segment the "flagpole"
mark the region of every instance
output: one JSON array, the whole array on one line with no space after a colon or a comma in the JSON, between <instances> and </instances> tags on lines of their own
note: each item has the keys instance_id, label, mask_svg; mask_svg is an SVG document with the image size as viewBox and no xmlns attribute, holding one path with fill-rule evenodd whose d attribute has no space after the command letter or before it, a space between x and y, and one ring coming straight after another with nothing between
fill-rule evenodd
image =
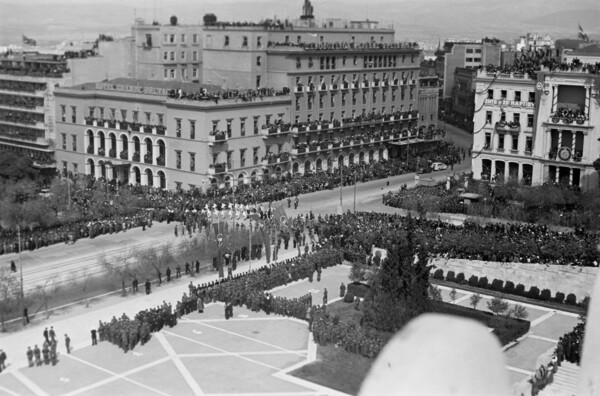
<instances>
[{"instance_id":1,"label":"flagpole","mask_svg":"<svg viewBox=\"0 0 600 396\"><path fill-rule=\"evenodd\" d=\"M344 167L340 166L340 208L342 208L342 198L343 180L343 168Z\"/></svg>"},{"instance_id":2,"label":"flagpole","mask_svg":"<svg viewBox=\"0 0 600 396\"><path fill-rule=\"evenodd\" d=\"M252 234L252 223L250 217L249 220L249 249L248 253L249 263L249 270L250 272L252 270L251 266L252 260L251 256L252 250L251 238Z\"/></svg>"},{"instance_id":3,"label":"flagpole","mask_svg":"<svg viewBox=\"0 0 600 396\"><path fill-rule=\"evenodd\" d=\"M354 175L354 209L354 214L356 211L356 191L357 187L356 172Z\"/></svg>"}]
</instances>

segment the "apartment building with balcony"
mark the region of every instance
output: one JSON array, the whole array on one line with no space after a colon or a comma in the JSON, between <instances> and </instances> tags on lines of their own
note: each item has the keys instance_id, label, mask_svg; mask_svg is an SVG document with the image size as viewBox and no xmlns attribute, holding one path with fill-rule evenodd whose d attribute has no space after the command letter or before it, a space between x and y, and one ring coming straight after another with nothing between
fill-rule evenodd
<instances>
[{"instance_id":1,"label":"apartment building with balcony","mask_svg":"<svg viewBox=\"0 0 600 396\"><path fill-rule=\"evenodd\" d=\"M534 155L538 162L533 177L535 183L554 183L572 186L587 190L598 188L598 175L592 163L600 157L600 75L597 67L590 67L579 62L564 70L543 70L539 72L537 80L539 103L537 110L536 129L534 141Z\"/></svg>"},{"instance_id":2,"label":"apartment building with balcony","mask_svg":"<svg viewBox=\"0 0 600 396\"><path fill-rule=\"evenodd\" d=\"M485 180L506 181L511 179L526 184L540 185L545 183L558 184L586 190L598 188L598 175L593 166L593 162L600 157L600 146L598 142L600 135L600 80L597 66L577 63L561 65L553 70L543 67L535 73L521 74L515 71L500 73L481 70L476 77L475 114L474 118L475 130L472 159L474 177Z\"/></svg>"},{"instance_id":3,"label":"apartment building with balcony","mask_svg":"<svg viewBox=\"0 0 600 396\"><path fill-rule=\"evenodd\" d=\"M485 180L499 181L515 180L528 184L533 183L534 167L537 160L534 156L535 105L536 101L536 80L529 75L515 72L503 73L478 70L473 82L475 93L473 122L474 126L472 157L472 170L475 178Z\"/></svg>"}]
</instances>

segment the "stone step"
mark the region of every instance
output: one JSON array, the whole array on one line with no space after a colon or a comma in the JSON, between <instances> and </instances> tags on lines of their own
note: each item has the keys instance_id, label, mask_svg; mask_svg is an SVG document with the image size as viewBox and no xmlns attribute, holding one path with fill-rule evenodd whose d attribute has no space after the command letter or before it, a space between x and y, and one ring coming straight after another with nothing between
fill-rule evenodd
<instances>
[{"instance_id":1,"label":"stone step","mask_svg":"<svg viewBox=\"0 0 600 396\"><path fill-rule=\"evenodd\" d=\"M563 362L554 375L553 382L547 386L544 390L539 393L539 396L571 396L575 395L577 387L579 372L580 368L576 365L568 362Z\"/></svg>"}]
</instances>

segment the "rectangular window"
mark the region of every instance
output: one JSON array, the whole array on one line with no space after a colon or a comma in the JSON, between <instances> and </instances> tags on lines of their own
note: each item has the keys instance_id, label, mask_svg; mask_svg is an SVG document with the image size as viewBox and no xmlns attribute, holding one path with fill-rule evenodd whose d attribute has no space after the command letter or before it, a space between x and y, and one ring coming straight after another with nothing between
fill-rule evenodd
<instances>
[{"instance_id":1,"label":"rectangular window","mask_svg":"<svg viewBox=\"0 0 600 396\"><path fill-rule=\"evenodd\" d=\"M307 101L307 108L308 110L312 110L313 104L313 98L312 96L308 96Z\"/></svg>"},{"instance_id":2,"label":"rectangular window","mask_svg":"<svg viewBox=\"0 0 600 396\"><path fill-rule=\"evenodd\" d=\"M300 105L300 98L301 97L297 96L295 98L295 111L300 111L301 106Z\"/></svg>"},{"instance_id":3,"label":"rectangular window","mask_svg":"<svg viewBox=\"0 0 600 396\"><path fill-rule=\"evenodd\" d=\"M257 36L257 40L256 44L258 48L262 47L262 36Z\"/></svg>"},{"instance_id":4,"label":"rectangular window","mask_svg":"<svg viewBox=\"0 0 600 396\"><path fill-rule=\"evenodd\" d=\"M257 66L261 66L262 62L262 58L261 56L257 56L256 60L256 64Z\"/></svg>"},{"instance_id":5,"label":"rectangular window","mask_svg":"<svg viewBox=\"0 0 600 396\"><path fill-rule=\"evenodd\" d=\"M258 147L254 147L253 150L253 165L257 165L259 160L258 155L259 148Z\"/></svg>"},{"instance_id":6,"label":"rectangular window","mask_svg":"<svg viewBox=\"0 0 600 396\"><path fill-rule=\"evenodd\" d=\"M532 114L528 114L527 117L527 127L533 127L534 121L534 115Z\"/></svg>"},{"instance_id":7,"label":"rectangular window","mask_svg":"<svg viewBox=\"0 0 600 396\"><path fill-rule=\"evenodd\" d=\"M192 60L194 61L198 61L198 51L193 51L192 54Z\"/></svg>"},{"instance_id":8,"label":"rectangular window","mask_svg":"<svg viewBox=\"0 0 600 396\"><path fill-rule=\"evenodd\" d=\"M198 78L198 68L192 68L192 78L194 78L194 79Z\"/></svg>"},{"instance_id":9,"label":"rectangular window","mask_svg":"<svg viewBox=\"0 0 600 396\"><path fill-rule=\"evenodd\" d=\"M296 68L301 68L301 59L300 57L296 57Z\"/></svg>"},{"instance_id":10,"label":"rectangular window","mask_svg":"<svg viewBox=\"0 0 600 396\"><path fill-rule=\"evenodd\" d=\"M480 63L481 63L481 58L477 57L475 57L474 59L473 57L473 62Z\"/></svg>"},{"instance_id":11,"label":"rectangular window","mask_svg":"<svg viewBox=\"0 0 600 396\"><path fill-rule=\"evenodd\" d=\"M168 51L164 51L163 54L163 60L167 61L168 59L168 53L169 55Z\"/></svg>"},{"instance_id":12,"label":"rectangular window","mask_svg":"<svg viewBox=\"0 0 600 396\"><path fill-rule=\"evenodd\" d=\"M256 87L257 89L260 88L261 84L261 76L256 76Z\"/></svg>"},{"instance_id":13,"label":"rectangular window","mask_svg":"<svg viewBox=\"0 0 600 396\"><path fill-rule=\"evenodd\" d=\"M72 123L76 123L77 117L77 107L75 106L71 106L71 111Z\"/></svg>"},{"instance_id":14,"label":"rectangular window","mask_svg":"<svg viewBox=\"0 0 600 396\"><path fill-rule=\"evenodd\" d=\"M219 121L218 120L216 121L212 121L212 132L215 133L217 132L218 125Z\"/></svg>"},{"instance_id":15,"label":"rectangular window","mask_svg":"<svg viewBox=\"0 0 600 396\"><path fill-rule=\"evenodd\" d=\"M168 69L164 69L163 71L163 75L164 79L168 79Z\"/></svg>"},{"instance_id":16,"label":"rectangular window","mask_svg":"<svg viewBox=\"0 0 600 396\"><path fill-rule=\"evenodd\" d=\"M483 51L479 48L477 49L475 49L475 53L477 54L481 54L482 52Z\"/></svg>"},{"instance_id":17,"label":"rectangular window","mask_svg":"<svg viewBox=\"0 0 600 396\"><path fill-rule=\"evenodd\" d=\"M181 169L181 151L179 150L175 150L176 158L176 169Z\"/></svg>"},{"instance_id":18,"label":"rectangular window","mask_svg":"<svg viewBox=\"0 0 600 396\"><path fill-rule=\"evenodd\" d=\"M175 69L170 69L170 78L172 79L176 78L175 73L176 73Z\"/></svg>"},{"instance_id":19,"label":"rectangular window","mask_svg":"<svg viewBox=\"0 0 600 396\"><path fill-rule=\"evenodd\" d=\"M473 58L469 57L467 57L466 60L467 63L473 62Z\"/></svg>"},{"instance_id":20,"label":"rectangular window","mask_svg":"<svg viewBox=\"0 0 600 396\"><path fill-rule=\"evenodd\" d=\"M114 108L110 108L109 111L110 115L110 119L114 121L116 118L116 109Z\"/></svg>"},{"instance_id":21,"label":"rectangular window","mask_svg":"<svg viewBox=\"0 0 600 396\"><path fill-rule=\"evenodd\" d=\"M248 45L248 38L247 36L243 36L242 41L242 47L247 47Z\"/></svg>"},{"instance_id":22,"label":"rectangular window","mask_svg":"<svg viewBox=\"0 0 600 396\"><path fill-rule=\"evenodd\" d=\"M507 91L505 90L501 90L501 95L500 95L502 100L506 100L507 98Z\"/></svg>"},{"instance_id":23,"label":"rectangular window","mask_svg":"<svg viewBox=\"0 0 600 396\"><path fill-rule=\"evenodd\" d=\"M226 162L227 166L229 169L233 168L231 158L232 160L232 151L230 151L225 154L227 155Z\"/></svg>"},{"instance_id":24,"label":"rectangular window","mask_svg":"<svg viewBox=\"0 0 600 396\"><path fill-rule=\"evenodd\" d=\"M501 112L501 116L500 118L502 122L506 122L506 114L505 112Z\"/></svg>"},{"instance_id":25,"label":"rectangular window","mask_svg":"<svg viewBox=\"0 0 600 396\"><path fill-rule=\"evenodd\" d=\"M257 135L259 131L258 129L259 121L259 116L254 116L253 119L253 125L254 135Z\"/></svg>"},{"instance_id":26,"label":"rectangular window","mask_svg":"<svg viewBox=\"0 0 600 396\"><path fill-rule=\"evenodd\" d=\"M137 123L138 121L139 123L139 111L133 111L132 115L133 117L133 122Z\"/></svg>"},{"instance_id":27,"label":"rectangular window","mask_svg":"<svg viewBox=\"0 0 600 396\"><path fill-rule=\"evenodd\" d=\"M535 103L535 92L529 92L528 97L528 102L533 103Z\"/></svg>"},{"instance_id":28,"label":"rectangular window","mask_svg":"<svg viewBox=\"0 0 600 396\"><path fill-rule=\"evenodd\" d=\"M224 37L224 46L229 46L229 36L227 35L225 36Z\"/></svg>"},{"instance_id":29,"label":"rectangular window","mask_svg":"<svg viewBox=\"0 0 600 396\"><path fill-rule=\"evenodd\" d=\"M126 109L122 109L120 110L121 114L121 119L122 121L126 121L127 119L127 111Z\"/></svg>"},{"instance_id":30,"label":"rectangular window","mask_svg":"<svg viewBox=\"0 0 600 396\"><path fill-rule=\"evenodd\" d=\"M73 165L73 173L76 174L78 173L78 164L76 163L71 164Z\"/></svg>"},{"instance_id":31,"label":"rectangular window","mask_svg":"<svg viewBox=\"0 0 600 396\"><path fill-rule=\"evenodd\" d=\"M499 134L498 137L498 150L502 150L504 149L505 135L506 134Z\"/></svg>"},{"instance_id":32,"label":"rectangular window","mask_svg":"<svg viewBox=\"0 0 600 396\"><path fill-rule=\"evenodd\" d=\"M198 42L198 34L193 34L192 38L193 40L193 44L197 44Z\"/></svg>"},{"instance_id":33,"label":"rectangular window","mask_svg":"<svg viewBox=\"0 0 600 396\"><path fill-rule=\"evenodd\" d=\"M66 105L61 105L61 120L62 122L66 122Z\"/></svg>"},{"instance_id":34,"label":"rectangular window","mask_svg":"<svg viewBox=\"0 0 600 396\"><path fill-rule=\"evenodd\" d=\"M486 111L486 124L492 124L492 119L493 115L492 111Z\"/></svg>"},{"instance_id":35,"label":"rectangular window","mask_svg":"<svg viewBox=\"0 0 600 396\"><path fill-rule=\"evenodd\" d=\"M228 120L227 121L227 137L230 138L232 137L232 120L230 119Z\"/></svg>"},{"instance_id":36,"label":"rectangular window","mask_svg":"<svg viewBox=\"0 0 600 396\"><path fill-rule=\"evenodd\" d=\"M175 61L175 53L176 52L172 51L170 53L170 59L171 61Z\"/></svg>"},{"instance_id":37,"label":"rectangular window","mask_svg":"<svg viewBox=\"0 0 600 396\"><path fill-rule=\"evenodd\" d=\"M177 138L181 138L181 134L182 120L180 119L175 119L176 123L176 136Z\"/></svg>"},{"instance_id":38,"label":"rectangular window","mask_svg":"<svg viewBox=\"0 0 600 396\"><path fill-rule=\"evenodd\" d=\"M466 51L466 53L471 54L473 53L473 49L471 48L467 48Z\"/></svg>"},{"instance_id":39,"label":"rectangular window","mask_svg":"<svg viewBox=\"0 0 600 396\"><path fill-rule=\"evenodd\" d=\"M181 51L180 57L181 55L181 59L183 62L186 58L186 53L185 51Z\"/></svg>"},{"instance_id":40,"label":"rectangular window","mask_svg":"<svg viewBox=\"0 0 600 396\"><path fill-rule=\"evenodd\" d=\"M494 90L492 89L488 89L487 99L494 99Z\"/></svg>"},{"instance_id":41,"label":"rectangular window","mask_svg":"<svg viewBox=\"0 0 600 396\"><path fill-rule=\"evenodd\" d=\"M169 42L171 43L175 43L175 34L170 34L169 37Z\"/></svg>"},{"instance_id":42,"label":"rectangular window","mask_svg":"<svg viewBox=\"0 0 600 396\"><path fill-rule=\"evenodd\" d=\"M146 124L150 125L151 123L151 113L149 112L145 112L146 122Z\"/></svg>"},{"instance_id":43,"label":"rectangular window","mask_svg":"<svg viewBox=\"0 0 600 396\"><path fill-rule=\"evenodd\" d=\"M190 171L194 172L195 170L195 153L189 153L190 167Z\"/></svg>"},{"instance_id":44,"label":"rectangular window","mask_svg":"<svg viewBox=\"0 0 600 396\"><path fill-rule=\"evenodd\" d=\"M190 132L190 139L193 140L195 139L195 129L196 121L194 120L189 120Z\"/></svg>"},{"instance_id":45,"label":"rectangular window","mask_svg":"<svg viewBox=\"0 0 600 396\"><path fill-rule=\"evenodd\" d=\"M185 34L181 34L181 43L185 43L186 41L186 36Z\"/></svg>"},{"instance_id":46,"label":"rectangular window","mask_svg":"<svg viewBox=\"0 0 600 396\"><path fill-rule=\"evenodd\" d=\"M95 118L95 107L89 107L88 110L88 116L91 118Z\"/></svg>"},{"instance_id":47,"label":"rectangular window","mask_svg":"<svg viewBox=\"0 0 600 396\"><path fill-rule=\"evenodd\" d=\"M520 123L520 113L513 113L513 122Z\"/></svg>"},{"instance_id":48,"label":"rectangular window","mask_svg":"<svg viewBox=\"0 0 600 396\"><path fill-rule=\"evenodd\" d=\"M158 121L158 125L163 126L163 114L158 113L157 115Z\"/></svg>"},{"instance_id":49,"label":"rectangular window","mask_svg":"<svg viewBox=\"0 0 600 396\"><path fill-rule=\"evenodd\" d=\"M66 150L67 144L67 137L66 133L61 133L61 137L62 149L65 150Z\"/></svg>"},{"instance_id":50,"label":"rectangular window","mask_svg":"<svg viewBox=\"0 0 600 396\"><path fill-rule=\"evenodd\" d=\"M72 136L72 151L77 151L77 135L74 134L70 136Z\"/></svg>"},{"instance_id":51,"label":"rectangular window","mask_svg":"<svg viewBox=\"0 0 600 396\"><path fill-rule=\"evenodd\" d=\"M245 118L241 118L240 121L240 136L245 136L246 133L245 128L245 123L246 119Z\"/></svg>"},{"instance_id":52,"label":"rectangular window","mask_svg":"<svg viewBox=\"0 0 600 396\"><path fill-rule=\"evenodd\" d=\"M512 150L518 150L518 145L519 135L515 134L513 134L512 137Z\"/></svg>"},{"instance_id":53,"label":"rectangular window","mask_svg":"<svg viewBox=\"0 0 600 396\"><path fill-rule=\"evenodd\" d=\"M525 153L526 152L531 153L532 151L532 137L526 137Z\"/></svg>"},{"instance_id":54,"label":"rectangular window","mask_svg":"<svg viewBox=\"0 0 600 396\"><path fill-rule=\"evenodd\" d=\"M520 102L521 100L521 92L519 91L515 91L514 98L515 101Z\"/></svg>"},{"instance_id":55,"label":"rectangular window","mask_svg":"<svg viewBox=\"0 0 600 396\"><path fill-rule=\"evenodd\" d=\"M485 136L485 144L484 149L490 149L491 143L491 133L486 133Z\"/></svg>"}]
</instances>

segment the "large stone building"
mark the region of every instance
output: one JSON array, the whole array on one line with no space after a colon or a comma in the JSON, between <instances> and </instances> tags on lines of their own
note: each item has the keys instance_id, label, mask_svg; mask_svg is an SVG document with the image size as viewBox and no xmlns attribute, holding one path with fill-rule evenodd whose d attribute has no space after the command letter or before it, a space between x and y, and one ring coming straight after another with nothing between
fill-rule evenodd
<instances>
[{"instance_id":1,"label":"large stone building","mask_svg":"<svg viewBox=\"0 0 600 396\"><path fill-rule=\"evenodd\" d=\"M56 151L60 169L164 188L224 186L284 172L299 173L336 168L341 164L375 161L404 152L402 145L414 147L433 135L430 130L435 124L436 89L424 88L425 96L420 100L419 66L420 50L413 43L393 43L394 30L379 28L376 22L335 22L316 25L311 17L304 15L295 25L214 24L203 28L199 46L199 83L133 79L121 79L57 90L56 116L58 129ZM148 62L137 70L156 70L149 75L163 80L166 64L162 64L166 48L163 43L152 59L163 52L157 63ZM190 32L165 33L165 29L158 27L158 33L143 33L153 46L174 34L176 42L184 34L188 43ZM420 108L427 112L427 120L419 114ZM196 52L193 35L190 48ZM184 51L179 43L174 51Z\"/></svg>"},{"instance_id":2,"label":"large stone building","mask_svg":"<svg viewBox=\"0 0 600 396\"><path fill-rule=\"evenodd\" d=\"M482 110L476 112L474 118L475 129L473 153L473 170L475 178L499 180L513 179L529 184L555 183L577 187L586 190L598 188L598 175L593 166L593 162L600 157L600 148L597 143L600 133L599 79L597 69L583 65L571 65L571 69L550 71L542 69L535 77L516 73L499 74L480 71L476 79L475 107Z\"/></svg>"}]
</instances>

